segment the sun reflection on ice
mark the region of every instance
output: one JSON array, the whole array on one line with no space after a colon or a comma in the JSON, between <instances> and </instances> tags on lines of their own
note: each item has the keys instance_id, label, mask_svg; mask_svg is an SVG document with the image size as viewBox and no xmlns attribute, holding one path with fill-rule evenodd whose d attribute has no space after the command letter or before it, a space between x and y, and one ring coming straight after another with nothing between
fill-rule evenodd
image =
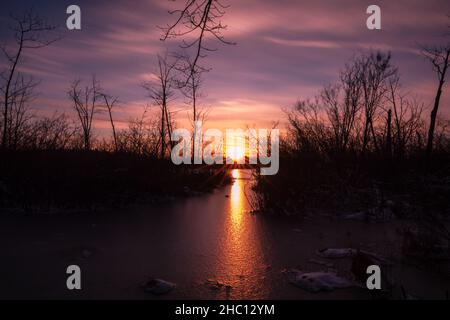
<instances>
[{"instance_id":1,"label":"sun reflection on ice","mask_svg":"<svg viewBox=\"0 0 450 320\"><path fill-rule=\"evenodd\" d=\"M243 196L243 192L244 192L242 184L242 180L239 180L240 176L240 172L237 168L232 171L232 175L235 180L233 183L231 190L231 208L232 230L233 234L237 232L240 228L241 220L244 209Z\"/></svg>"},{"instance_id":2,"label":"sun reflection on ice","mask_svg":"<svg viewBox=\"0 0 450 320\"><path fill-rule=\"evenodd\" d=\"M265 297L266 293L262 286L266 263L257 232L255 222L248 213L248 207L245 193L248 189L246 173L239 169L234 169L231 173L234 180L230 190L228 214L224 222L224 232L221 239L221 256L218 261L216 277L221 281L233 288L223 298L231 298L238 299L243 297L257 299L261 299Z\"/></svg>"},{"instance_id":3,"label":"sun reflection on ice","mask_svg":"<svg viewBox=\"0 0 450 320\"><path fill-rule=\"evenodd\" d=\"M235 180L236 179L240 178L240 171L237 169L233 169L232 172L232 176Z\"/></svg>"}]
</instances>

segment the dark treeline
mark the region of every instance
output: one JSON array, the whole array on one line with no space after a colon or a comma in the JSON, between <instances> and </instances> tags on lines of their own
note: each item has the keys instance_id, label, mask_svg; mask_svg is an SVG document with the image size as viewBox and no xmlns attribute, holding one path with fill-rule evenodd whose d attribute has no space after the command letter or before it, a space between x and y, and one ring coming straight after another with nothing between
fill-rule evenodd
<instances>
[{"instance_id":1,"label":"dark treeline","mask_svg":"<svg viewBox=\"0 0 450 320\"><path fill-rule=\"evenodd\" d=\"M128 153L115 153L95 151L72 151L68 150L52 151L35 150L31 151L1 152L0 167L2 174L0 185L0 207L4 209L17 210L28 212L45 212L65 210L74 211L89 211L130 205L138 203L156 203L170 201L175 197L181 197L193 195L199 192L208 192L217 186L229 182L229 176L219 167L203 167L197 166L196 169L175 166L170 161L150 158Z\"/></svg>"}]
</instances>

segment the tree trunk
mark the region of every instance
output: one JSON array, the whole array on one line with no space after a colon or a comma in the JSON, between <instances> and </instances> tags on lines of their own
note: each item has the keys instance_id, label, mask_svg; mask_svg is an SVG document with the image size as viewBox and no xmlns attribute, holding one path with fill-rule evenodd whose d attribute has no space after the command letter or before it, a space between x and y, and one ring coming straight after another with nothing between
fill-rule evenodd
<instances>
[{"instance_id":1,"label":"tree trunk","mask_svg":"<svg viewBox=\"0 0 450 320\"><path fill-rule=\"evenodd\" d=\"M392 131L391 127L392 119L392 111L390 108L388 111L386 135L386 153L390 158L392 155Z\"/></svg>"},{"instance_id":2,"label":"tree trunk","mask_svg":"<svg viewBox=\"0 0 450 320\"><path fill-rule=\"evenodd\" d=\"M165 114L164 105L162 106L161 121L161 145L160 158L162 159L164 158L165 150Z\"/></svg>"},{"instance_id":3,"label":"tree trunk","mask_svg":"<svg viewBox=\"0 0 450 320\"><path fill-rule=\"evenodd\" d=\"M8 120L9 96L10 87L12 82L19 59L20 58L23 47L23 31L20 38L19 48L9 75L7 83L5 90L4 101L4 111L3 130L2 145L2 149L5 149L7 147L8 131Z\"/></svg>"},{"instance_id":4,"label":"tree trunk","mask_svg":"<svg viewBox=\"0 0 450 320\"><path fill-rule=\"evenodd\" d=\"M449 60L450 51L447 51L446 58L441 74L440 72L439 84L435 99L433 108L430 115L430 125L428 133L427 150L427 155L431 155L433 148L434 133L436 124L436 120L438 112L441 97L442 93L442 89L445 82L445 77L448 66Z\"/></svg>"}]
</instances>

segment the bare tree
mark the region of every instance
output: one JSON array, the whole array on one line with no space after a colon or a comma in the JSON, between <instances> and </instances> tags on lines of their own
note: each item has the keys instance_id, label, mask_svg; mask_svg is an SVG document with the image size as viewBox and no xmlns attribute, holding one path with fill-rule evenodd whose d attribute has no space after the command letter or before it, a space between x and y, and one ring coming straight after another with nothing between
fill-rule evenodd
<instances>
[{"instance_id":1,"label":"bare tree","mask_svg":"<svg viewBox=\"0 0 450 320\"><path fill-rule=\"evenodd\" d=\"M16 98L14 95L16 93L21 94L25 91L29 91L34 85L26 81L17 80L22 76L18 72L18 66L25 50L42 48L49 45L58 39L58 37L49 37L49 32L55 30L55 26L49 24L31 9L20 16L11 15L14 22L12 29L16 46L15 50L10 50L6 46L0 47L8 63L7 70L1 74L5 83L3 90L3 125L2 148L7 148L9 139L8 134L10 130L8 123L10 109ZM25 87L19 90L16 88L15 92L11 92L15 82L22 82Z\"/></svg>"},{"instance_id":2,"label":"bare tree","mask_svg":"<svg viewBox=\"0 0 450 320\"><path fill-rule=\"evenodd\" d=\"M296 150L301 150L309 152L314 152L321 153L329 149L330 135L330 131L327 127L326 122L321 112L322 108L319 97L312 101L308 100L302 101L298 101L295 105L293 109L286 111L288 118L289 126L295 139Z\"/></svg>"},{"instance_id":3,"label":"bare tree","mask_svg":"<svg viewBox=\"0 0 450 320\"><path fill-rule=\"evenodd\" d=\"M122 145L123 149L136 154L145 154L145 146L146 142L145 136L146 132L145 128L146 124L146 116L148 110L146 106L141 116L135 119L130 120L128 126L128 131L126 131L123 139L125 143Z\"/></svg>"},{"instance_id":4,"label":"bare tree","mask_svg":"<svg viewBox=\"0 0 450 320\"><path fill-rule=\"evenodd\" d=\"M35 120L30 128L29 132L26 136L27 140L23 147L30 149L47 150L61 150L69 147L75 134L76 129L69 120L69 118L64 114L58 114L56 113L49 117L45 117Z\"/></svg>"},{"instance_id":5,"label":"bare tree","mask_svg":"<svg viewBox=\"0 0 450 320\"><path fill-rule=\"evenodd\" d=\"M436 47L431 47L423 48L423 55L432 63L433 69L436 73L438 78L438 86L437 91L435 96L433 108L430 115L430 123L428 132L427 149L427 154L430 155L433 149L433 145L434 133L436 125L436 120L438 113L442 91L445 81L447 71L449 66L450 60L450 43L446 46Z\"/></svg>"},{"instance_id":6,"label":"bare tree","mask_svg":"<svg viewBox=\"0 0 450 320\"><path fill-rule=\"evenodd\" d=\"M73 103L73 107L76 112L81 125L83 137L84 146L85 150L90 150L92 141L92 124L94 115L99 111L97 103L99 98L101 97L100 92L99 84L93 75L91 85L85 86L83 90L81 87L81 80L76 80L72 83L71 87L68 92L68 96L69 96Z\"/></svg>"},{"instance_id":7,"label":"bare tree","mask_svg":"<svg viewBox=\"0 0 450 320\"><path fill-rule=\"evenodd\" d=\"M364 154L371 141L375 150L379 150L379 147L375 130L376 117L379 115L379 109L383 106L388 87L389 79L396 77L397 73L397 69L391 65L390 58L390 54L384 54L380 52L364 54L353 59L340 74L339 84L329 86L323 89L320 95L319 100L320 107L325 109L333 134L334 146L340 151L346 151L350 143L356 143L361 137L361 152ZM362 128L357 127L360 125L359 120L363 120Z\"/></svg>"},{"instance_id":8,"label":"bare tree","mask_svg":"<svg viewBox=\"0 0 450 320\"><path fill-rule=\"evenodd\" d=\"M200 67L194 68L193 61L187 54L175 55L179 60L176 68L181 75L181 80L178 81L178 85L182 93L187 100L187 104L192 107L192 115L188 112L188 117L191 123L193 129L192 142L192 147L194 150L194 142L196 138L196 132L194 128L196 122L199 121L206 122L209 108L200 106L199 100L202 97L201 88L203 82L202 74L210 70ZM193 151L191 155L195 155Z\"/></svg>"},{"instance_id":9,"label":"bare tree","mask_svg":"<svg viewBox=\"0 0 450 320\"><path fill-rule=\"evenodd\" d=\"M159 157L160 141L159 118L151 118L148 113L148 106L145 106L142 115L129 121L127 129L120 130L117 135L118 145L120 151L125 152L153 157Z\"/></svg>"},{"instance_id":10,"label":"bare tree","mask_svg":"<svg viewBox=\"0 0 450 320\"><path fill-rule=\"evenodd\" d=\"M422 145L423 127L422 111L424 106L400 91L400 84L397 69L391 65L389 55L371 53L352 60L341 73L339 83L325 87L314 101L302 101L296 104L294 108L287 112L290 129L294 138L297 149L301 148L321 152L339 153L351 150L359 150L363 155L370 144L372 151L384 151L386 155L404 156L411 149Z\"/></svg>"},{"instance_id":11,"label":"bare tree","mask_svg":"<svg viewBox=\"0 0 450 320\"><path fill-rule=\"evenodd\" d=\"M119 98L110 96L104 93L99 94L101 95L101 96L104 100L106 109L107 109L111 126L112 128L113 136L114 146L116 153L118 150L118 143L116 131L114 122L112 114L112 110L115 105L118 101L118 99Z\"/></svg>"},{"instance_id":12,"label":"bare tree","mask_svg":"<svg viewBox=\"0 0 450 320\"><path fill-rule=\"evenodd\" d=\"M400 157L403 157L407 150L423 126L422 113L423 109L423 105L417 102L416 100L407 98L406 94L400 92L399 78L397 77L392 79L389 84L389 91L388 98L389 106L392 110L393 114L392 137L393 153Z\"/></svg>"},{"instance_id":13,"label":"bare tree","mask_svg":"<svg viewBox=\"0 0 450 320\"><path fill-rule=\"evenodd\" d=\"M183 95L187 98L188 102L192 107L192 123L200 119L200 114L201 112L198 107L199 98L201 97L200 89L203 81L202 77L203 73L210 70L200 67L196 68L194 66L194 61L186 54L182 55L175 55L177 58L179 63L177 64L176 69L182 74L182 80L178 81L178 85Z\"/></svg>"},{"instance_id":14,"label":"bare tree","mask_svg":"<svg viewBox=\"0 0 450 320\"><path fill-rule=\"evenodd\" d=\"M443 151L448 152L450 151L450 141L448 137L450 136L450 120L438 115L436 122L435 137L434 147L435 149Z\"/></svg>"},{"instance_id":15,"label":"bare tree","mask_svg":"<svg viewBox=\"0 0 450 320\"><path fill-rule=\"evenodd\" d=\"M205 45L205 38L209 35L216 39L220 42L226 44L235 44L226 40L222 33L228 27L220 22L223 17L228 6L223 4L220 0L187 0L183 9L169 11L170 15L177 15L176 21L172 24L161 28L165 34L161 38L162 42L169 38L182 37L194 35L193 40L183 40L182 49L194 48L194 52L191 67L191 72L187 80L188 82L197 70L199 58L206 56L206 52L217 50Z\"/></svg>"},{"instance_id":16,"label":"bare tree","mask_svg":"<svg viewBox=\"0 0 450 320\"><path fill-rule=\"evenodd\" d=\"M9 112L7 113L6 126L7 137L5 142L7 147L14 150L20 147L26 138L25 134L28 128L28 124L32 120L33 115L29 107L30 103L35 97L33 90L37 84L32 78L26 79L20 75L14 78L15 79L10 88L9 105Z\"/></svg>"},{"instance_id":17,"label":"bare tree","mask_svg":"<svg viewBox=\"0 0 450 320\"><path fill-rule=\"evenodd\" d=\"M378 109L382 104L388 89L388 80L397 75L397 69L391 63L391 57L390 53L385 54L380 52L374 53L373 52L368 55L364 55L357 59L356 63L359 67L361 85L362 85L362 100L365 122L363 132L363 139L362 152L365 152L370 141L370 136L372 136L375 149L380 150L376 139L376 134L374 128L374 124Z\"/></svg>"},{"instance_id":18,"label":"bare tree","mask_svg":"<svg viewBox=\"0 0 450 320\"><path fill-rule=\"evenodd\" d=\"M158 73L156 74L157 82L147 82L143 84L144 88L148 91L150 97L155 105L159 106L161 111L160 138L161 142L160 157L164 159L167 148L166 140L168 139L170 144L170 138L172 130L171 114L168 109L170 101L174 98L175 92L174 90L177 88L175 69L178 59L169 62L169 58L166 53L164 56L157 55L158 63Z\"/></svg>"},{"instance_id":19,"label":"bare tree","mask_svg":"<svg viewBox=\"0 0 450 320\"><path fill-rule=\"evenodd\" d=\"M321 94L321 101L326 110L333 132L335 143L335 145L339 151L345 151L349 145L354 129L355 122L361 109L361 101L362 93L361 76L358 68L354 65L347 65L340 75L340 84L324 88Z\"/></svg>"}]
</instances>

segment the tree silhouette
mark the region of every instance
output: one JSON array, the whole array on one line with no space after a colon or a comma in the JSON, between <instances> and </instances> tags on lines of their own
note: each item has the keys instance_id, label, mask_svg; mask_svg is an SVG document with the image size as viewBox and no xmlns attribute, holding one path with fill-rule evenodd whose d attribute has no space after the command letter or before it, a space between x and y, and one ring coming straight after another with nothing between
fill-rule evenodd
<instances>
[{"instance_id":1,"label":"tree silhouette","mask_svg":"<svg viewBox=\"0 0 450 320\"><path fill-rule=\"evenodd\" d=\"M20 96L32 89L35 85L32 80L28 81L20 80L21 76L18 72L18 66L25 50L42 48L49 45L59 39L59 37L49 36L50 32L57 28L53 25L49 24L35 12L32 10L28 10L21 16L11 15L15 25L11 28L14 33L14 39L16 43L16 49L12 54L6 46L0 47L7 60L8 64L7 70L2 74L5 84L3 89L3 103L4 107L3 114L3 125L2 148L8 148L10 127L8 122L10 110L18 95Z\"/></svg>"},{"instance_id":2,"label":"tree silhouette","mask_svg":"<svg viewBox=\"0 0 450 320\"><path fill-rule=\"evenodd\" d=\"M174 97L177 84L176 83L176 76L175 72L178 59L171 61L166 53L164 56L158 55L158 70L156 76L157 82L147 82L143 84L144 88L148 91L150 97L155 105L159 106L161 111L160 142L161 142L160 157L164 159L167 147L166 138L171 136L172 129L171 126L171 115L168 109L169 102Z\"/></svg>"},{"instance_id":3,"label":"tree silhouette","mask_svg":"<svg viewBox=\"0 0 450 320\"><path fill-rule=\"evenodd\" d=\"M118 143L116 130L112 114L112 110L118 101L118 97L113 97L105 93L100 93L100 95L103 99L105 103L105 108L107 109L110 122L112 128L113 136L114 146L116 153L118 150Z\"/></svg>"},{"instance_id":4,"label":"tree silhouette","mask_svg":"<svg viewBox=\"0 0 450 320\"><path fill-rule=\"evenodd\" d=\"M92 141L92 125L94 114L99 112L98 105L98 100L102 97L98 81L96 79L93 75L91 85L85 86L83 90L81 87L81 80L75 80L72 84L68 92L68 95L73 102L73 107L76 112L82 128L83 140L85 150L90 150Z\"/></svg>"},{"instance_id":5,"label":"tree silhouette","mask_svg":"<svg viewBox=\"0 0 450 320\"><path fill-rule=\"evenodd\" d=\"M205 45L205 39L209 34L220 42L226 44L235 44L226 40L222 33L228 26L221 24L221 19L225 14L225 10L229 7L218 0L188 0L183 9L169 11L170 14L177 16L176 21L172 24L165 27L160 27L164 33L160 40L164 41L170 38L183 37L195 34L194 40L187 40L183 39L183 44L180 46L184 49L194 48L194 53L191 66L191 71L186 81L187 83L197 70L199 58L206 56L206 52L217 50Z\"/></svg>"},{"instance_id":6,"label":"tree silhouette","mask_svg":"<svg viewBox=\"0 0 450 320\"><path fill-rule=\"evenodd\" d=\"M430 123L428 132L427 149L427 154L429 155L432 153L433 147L434 134L436 125L436 121L438 113L442 91L445 81L446 75L450 62L450 44L445 46L435 47L424 47L422 52L425 57L429 60L438 78L438 85L435 97L434 102L433 108L430 115Z\"/></svg>"}]
</instances>

